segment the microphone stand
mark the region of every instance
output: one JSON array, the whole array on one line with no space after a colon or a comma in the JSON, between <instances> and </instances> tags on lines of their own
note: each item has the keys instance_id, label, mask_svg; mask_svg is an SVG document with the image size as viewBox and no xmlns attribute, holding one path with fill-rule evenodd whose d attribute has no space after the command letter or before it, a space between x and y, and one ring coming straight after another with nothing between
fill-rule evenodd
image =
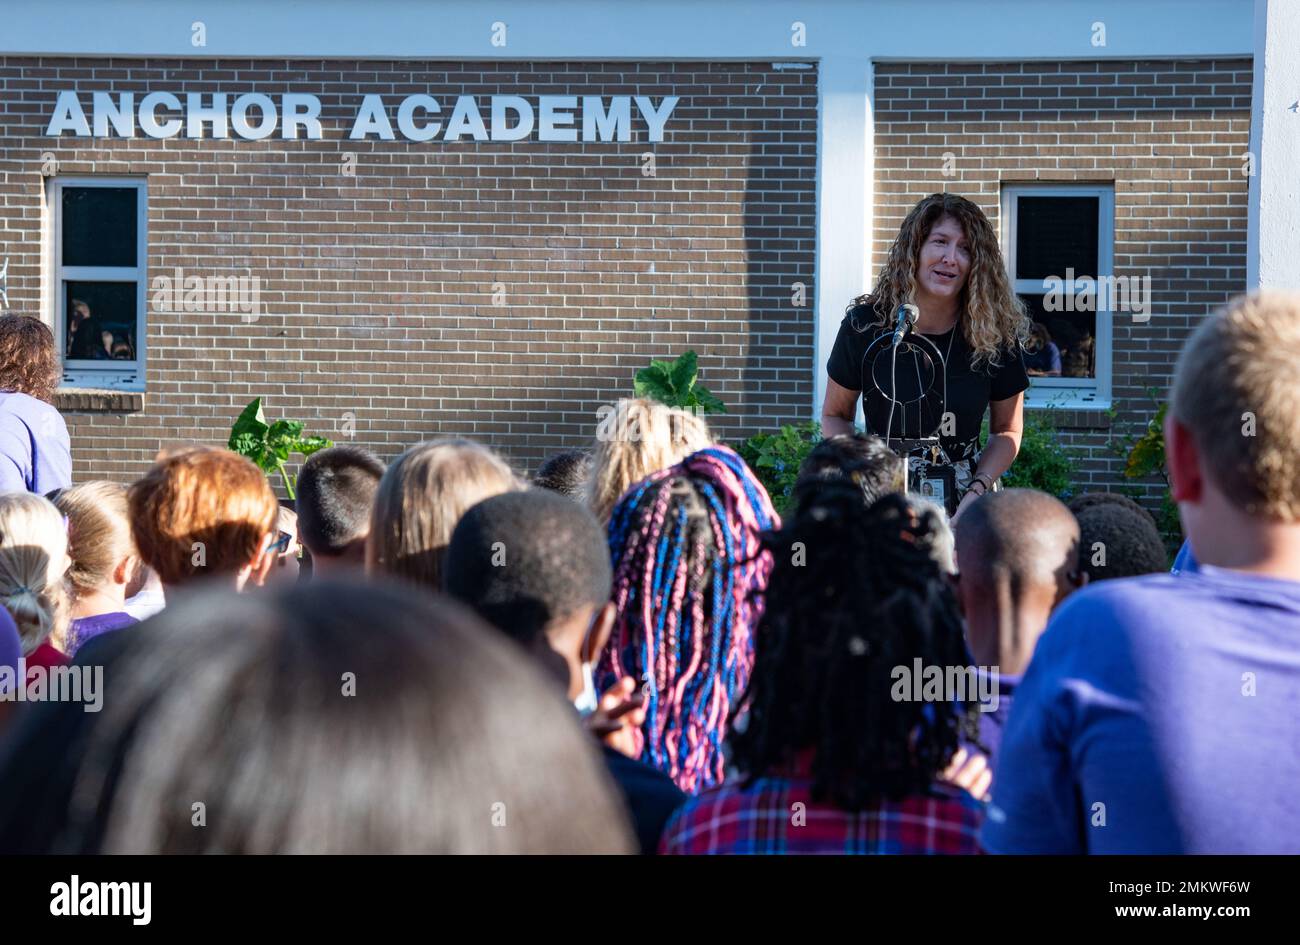
<instances>
[{"instance_id":1,"label":"microphone stand","mask_svg":"<svg viewBox=\"0 0 1300 945\"><path fill-rule=\"evenodd\" d=\"M890 389L887 393L877 382L876 388L890 403L884 438L887 446L905 462L904 494L917 494L941 506L950 514L955 511L956 485L955 473L951 466L941 463L940 436L907 437L906 415L904 411L902 436L894 438L892 427L894 414L901 401L896 397L897 379L896 369L898 349L905 344L918 349L934 362L941 390L940 411L941 424L947 408L946 359L933 342L913 330L914 321L903 322L900 310L900 324L892 331L882 332L869 346L864 356L864 362L871 357L871 349L891 344Z\"/></svg>"}]
</instances>

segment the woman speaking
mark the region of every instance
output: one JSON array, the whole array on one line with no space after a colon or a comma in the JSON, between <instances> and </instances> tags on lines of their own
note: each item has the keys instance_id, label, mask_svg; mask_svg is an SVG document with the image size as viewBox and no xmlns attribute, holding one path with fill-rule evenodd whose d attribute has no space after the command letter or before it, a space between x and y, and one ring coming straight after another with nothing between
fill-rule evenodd
<instances>
[{"instance_id":1,"label":"woman speaking","mask_svg":"<svg viewBox=\"0 0 1300 945\"><path fill-rule=\"evenodd\" d=\"M857 401L861 397L868 431L886 439L892 448L909 459L909 488L937 498L953 516L989 488L1010 466L1019 449L1023 419L1023 393L1029 385L1022 352L1032 326L1019 299L1013 294L994 230L976 203L946 192L925 197L906 216L872 293L854 300L844 317L827 365L828 381L822 416L823 436L852 433ZM979 437L985 410L990 410L990 436L981 451Z\"/></svg>"}]
</instances>

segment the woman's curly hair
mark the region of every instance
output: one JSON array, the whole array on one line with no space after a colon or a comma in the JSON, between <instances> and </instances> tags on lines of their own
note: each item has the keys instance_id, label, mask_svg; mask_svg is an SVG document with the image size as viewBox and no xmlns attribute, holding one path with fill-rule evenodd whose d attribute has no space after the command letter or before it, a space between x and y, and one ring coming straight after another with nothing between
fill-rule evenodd
<instances>
[{"instance_id":1,"label":"woman's curly hair","mask_svg":"<svg viewBox=\"0 0 1300 945\"><path fill-rule=\"evenodd\" d=\"M49 327L34 317L15 314L0 316L0 390L19 392L51 404L62 373L54 337Z\"/></svg>"},{"instance_id":2,"label":"woman's curly hair","mask_svg":"<svg viewBox=\"0 0 1300 945\"><path fill-rule=\"evenodd\" d=\"M921 249L932 228L944 217L953 217L962 228L970 251L970 272L959 297L959 317L965 339L974 353L973 368L1000 366L1002 353L1028 343L1031 325L1023 303L1014 293L993 227L977 204L953 193L935 193L919 201L906 216L870 294L856 298L849 308L859 328L891 326L898 306L915 301L917 271Z\"/></svg>"}]
</instances>

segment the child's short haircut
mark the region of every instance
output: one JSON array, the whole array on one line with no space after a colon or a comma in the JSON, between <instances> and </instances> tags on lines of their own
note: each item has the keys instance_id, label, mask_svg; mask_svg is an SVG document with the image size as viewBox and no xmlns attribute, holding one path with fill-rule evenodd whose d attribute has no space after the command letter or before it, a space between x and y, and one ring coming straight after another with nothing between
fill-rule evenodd
<instances>
[{"instance_id":1,"label":"child's short haircut","mask_svg":"<svg viewBox=\"0 0 1300 945\"><path fill-rule=\"evenodd\" d=\"M370 451L354 446L343 445L322 450L310 456L302 467L297 481L298 538L314 557L341 555L355 542L368 534L374 498L385 469L384 464Z\"/></svg>"},{"instance_id":2,"label":"child's short haircut","mask_svg":"<svg viewBox=\"0 0 1300 945\"><path fill-rule=\"evenodd\" d=\"M1186 341L1177 365L1171 395L1171 413L1191 433L1211 480L1235 506L1253 517L1288 522L1300 521L1300 409L1300 370L1300 294L1270 290L1235 299L1225 310L1205 319Z\"/></svg>"},{"instance_id":3,"label":"child's short haircut","mask_svg":"<svg viewBox=\"0 0 1300 945\"><path fill-rule=\"evenodd\" d=\"M1150 515L1140 507L1135 510L1119 503L1098 503L1086 507L1075 514L1080 528L1080 568L1089 574L1090 581L1130 577L1163 572L1169 569L1168 554Z\"/></svg>"},{"instance_id":4,"label":"child's short haircut","mask_svg":"<svg viewBox=\"0 0 1300 945\"><path fill-rule=\"evenodd\" d=\"M234 574L257 558L262 540L274 530L279 506L265 475L251 461L228 450L204 447L179 451L158 461L128 492L132 533L142 560L156 571L164 585L176 585L203 576Z\"/></svg>"}]
</instances>

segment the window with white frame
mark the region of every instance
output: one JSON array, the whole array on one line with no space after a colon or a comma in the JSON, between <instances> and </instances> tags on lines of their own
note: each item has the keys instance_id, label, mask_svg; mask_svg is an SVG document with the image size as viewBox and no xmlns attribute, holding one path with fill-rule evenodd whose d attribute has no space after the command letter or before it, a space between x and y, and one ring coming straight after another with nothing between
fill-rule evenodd
<instances>
[{"instance_id":1,"label":"window with white frame","mask_svg":"<svg viewBox=\"0 0 1300 945\"><path fill-rule=\"evenodd\" d=\"M1003 185L1001 204L1004 254L1014 290L1024 303L1034 324L1031 341L1024 359L1032 381L1025 402L1031 406L1109 407L1111 387L1111 342L1113 313L1113 188L1108 185L1015 185Z\"/></svg>"},{"instance_id":2,"label":"window with white frame","mask_svg":"<svg viewBox=\"0 0 1300 945\"><path fill-rule=\"evenodd\" d=\"M63 359L65 385L143 390L145 375L145 314L147 258L147 191L144 179L101 177L56 177L49 180L50 219L52 223L53 318L52 322Z\"/></svg>"}]
</instances>

